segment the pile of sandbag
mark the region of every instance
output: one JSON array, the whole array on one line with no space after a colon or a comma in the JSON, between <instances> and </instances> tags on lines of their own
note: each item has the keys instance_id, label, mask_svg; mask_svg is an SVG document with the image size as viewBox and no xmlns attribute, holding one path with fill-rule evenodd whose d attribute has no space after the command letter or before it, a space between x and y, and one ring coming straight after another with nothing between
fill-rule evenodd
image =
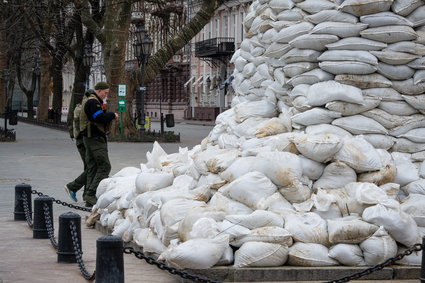
<instances>
[{"instance_id":1,"label":"pile of sandbag","mask_svg":"<svg viewBox=\"0 0 425 283\"><path fill-rule=\"evenodd\" d=\"M425 234L425 126L425 19L425 2L421 0L256 0L252 4L244 22L245 38L231 60L235 67L233 85L236 95L231 108L217 116L216 125L207 138L190 150L181 148L178 153L168 154L156 142L141 168L126 168L100 183L97 193L98 201L94 208L101 215L100 222L126 241L134 241L146 252L158 255L159 259L182 268L209 268L216 265L232 265L236 267L260 267L285 265L312 266L347 265L357 266L378 264L420 241ZM403 259L399 264L420 265L421 254L414 254Z\"/></svg>"}]
</instances>

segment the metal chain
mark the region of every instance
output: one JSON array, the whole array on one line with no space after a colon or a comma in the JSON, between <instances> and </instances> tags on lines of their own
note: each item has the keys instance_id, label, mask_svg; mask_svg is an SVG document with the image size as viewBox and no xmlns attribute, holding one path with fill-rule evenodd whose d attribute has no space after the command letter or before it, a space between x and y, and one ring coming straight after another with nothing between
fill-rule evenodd
<instances>
[{"instance_id":1,"label":"metal chain","mask_svg":"<svg viewBox=\"0 0 425 283\"><path fill-rule=\"evenodd\" d=\"M52 222L49 211L49 207L46 202L45 204L44 202L43 211L44 209L45 222L49 238L52 245L57 251L58 247L58 244L54 236L54 230Z\"/></svg>"},{"instance_id":2,"label":"metal chain","mask_svg":"<svg viewBox=\"0 0 425 283\"><path fill-rule=\"evenodd\" d=\"M346 282L357 279L364 276L380 270L387 266L391 265L400 260L406 256L410 255L414 252L420 251L424 248L423 244L418 243L403 252L399 254L394 257L390 258L384 262L380 264L374 266L363 270L359 272L339 279L325 282L326 283L341 283Z\"/></svg>"},{"instance_id":3,"label":"metal chain","mask_svg":"<svg viewBox=\"0 0 425 283\"><path fill-rule=\"evenodd\" d=\"M70 223L70 228L72 241L75 254L77 262L79 266L79 268L83 276L86 280L93 281L95 278L95 270L92 275L88 272L84 264L82 257L81 249L80 249L78 241L78 235L76 229L75 223L71 220Z\"/></svg>"},{"instance_id":4,"label":"metal chain","mask_svg":"<svg viewBox=\"0 0 425 283\"><path fill-rule=\"evenodd\" d=\"M139 251L135 251L134 248L130 247L124 247L122 251L126 254L134 254L137 258L142 259L144 259L147 263L152 265L156 265L159 269L168 271L169 272L174 275L177 275L185 279L187 279L191 280L195 282L218 283L222 283L219 281L217 281L195 275L193 275L182 270L177 269L173 267L169 266L163 262L160 262L156 260L152 257L146 255Z\"/></svg>"},{"instance_id":5,"label":"metal chain","mask_svg":"<svg viewBox=\"0 0 425 283\"><path fill-rule=\"evenodd\" d=\"M39 196L46 196L51 198L54 203L55 201L55 203L75 209L88 212L91 212L92 210L93 209L89 208L78 206L68 203L61 201L49 196L35 190L32 190L32 194L37 194Z\"/></svg>"},{"instance_id":6,"label":"metal chain","mask_svg":"<svg viewBox=\"0 0 425 283\"><path fill-rule=\"evenodd\" d=\"M32 218L30 213L29 206L26 193L24 192L22 193L23 201L23 206L26 220L29 226L29 227L33 228Z\"/></svg>"}]
</instances>

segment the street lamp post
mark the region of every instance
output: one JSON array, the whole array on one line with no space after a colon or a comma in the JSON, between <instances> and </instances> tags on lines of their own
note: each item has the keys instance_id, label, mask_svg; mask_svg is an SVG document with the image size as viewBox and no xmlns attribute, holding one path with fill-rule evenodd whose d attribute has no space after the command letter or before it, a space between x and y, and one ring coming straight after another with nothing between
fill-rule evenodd
<instances>
[{"instance_id":1,"label":"street lamp post","mask_svg":"<svg viewBox=\"0 0 425 283\"><path fill-rule=\"evenodd\" d=\"M135 36L136 34L136 39L133 45L135 56L137 58L139 66L141 69L141 86L137 90L136 100L137 116L137 123L142 126L140 130L142 136L145 130L144 123L145 125L145 113L144 111L146 87L144 84L144 73L146 64L147 64L153 48L153 42L147 33L146 29L145 29L143 20L139 20L135 22L136 27Z\"/></svg>"},{"instance_id":2,"label":"street lamp post","mask_svg":"<svg viewBox=\"0 0 425 283\"><path fill-rule=\"evenodd\" d=\"M84 47L83 60L83 64L85 68L86 76L85 86L86 90L89 88L89 83L90 69L92 65L94 62L94 57L91 44L87 43Z\"/></svg>"}]
</instances>

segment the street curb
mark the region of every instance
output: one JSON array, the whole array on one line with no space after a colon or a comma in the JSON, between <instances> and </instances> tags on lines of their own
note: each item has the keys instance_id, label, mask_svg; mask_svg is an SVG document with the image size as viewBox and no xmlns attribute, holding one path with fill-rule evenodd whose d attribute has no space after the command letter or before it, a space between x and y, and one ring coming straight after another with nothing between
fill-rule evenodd
<instances>
[{"instance_id":1,"label":"street curb","mask_svg":"<svg viewBox=\"0 0 425 283\"><path fill-rule=\"evenodd\" d=\"M304 267L292 266L270 267L266 268L262 267L252 268L235 268L227 266L221 266L208 269L187 269L184 271L208 278L225 282L265 282L304 281L335 280L362 271L368 267L354 267L344 266L322 267ZM362 276L360 280L408 280L420 278L420 266L401 266L393 265L374 272L366 276ZM112 230L107 227L102 226L98 220L95 225L95 229L106 235L112 233ZM143 249L132 241L123 245L130 246L137 250L141 251ZM182 282L188 283L194 281L182 279Z\"/></svg>"}]
</instances>

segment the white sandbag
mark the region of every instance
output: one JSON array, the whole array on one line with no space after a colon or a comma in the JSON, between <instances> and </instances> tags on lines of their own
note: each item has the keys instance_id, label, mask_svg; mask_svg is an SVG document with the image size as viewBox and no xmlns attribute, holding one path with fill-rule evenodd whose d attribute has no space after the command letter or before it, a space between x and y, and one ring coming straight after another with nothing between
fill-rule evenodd
<instances>
[{"instance_id":1,"label":"white sandbag","mask_svg":"<svg viewBox=\"0 0 425 283\"><path fill-rule=\"evenodd\" d=\"M390 50L385 50L381 51L370 51L370 54L371 53L375 56L381 61L387 64L392 65L403 65L408 63L418 58L420 58L420 56L403 52L398 52Z\"/></svg>"},{"instance_id":2,"label":"white sandbag","mask_svg":"<svg viewBox=\"0 0 425 283\"><path fill-rule=\"evenodd\" d=\"M265 210L276 213L277 214L282 215L286 214L288 210L293 210L293 208L292 204L287 201L278 191L258 204L259 209Z\"/></svg>"},{"instance_id":3,"label":"white sandbag","mask_svg":"<svg viewBox=\"0 0 425 283\"><path fill-rule=\"evenodd\" d=\"M419 180L419 178L418 171L416 167L412 162L409 154L404 153L393 152L392 154L397 170L397 174L395 178L394 182L400 184L400 186L403 186L415 181Z\"/></svg>"},{"instance_id":4,"label":"white sandbag","mask_svg":"<svg viewBox=\"0 0 425 283\"><path fill-rule=\"evenodd\" d=\"M143 251L147 253L152 253L156 255L160 254L166 250L166 246L162 243L155 233L154 234L150 228L142 228L144 229L139 229L134 232L134 234L133 238L137 245L143 247Z\"/></svg>"},{"instance_id":5,"label":"white sandbag","mask_svg":"<svg viewBox=\"0 0 425 283\"><path fill-rule=\"evenodd\" d=\"M414 96L402 95L402 98L411 106L423 113L425 112L425 95L418 95Z\"/></svg>"},{"instance_id":6,"label":"white sandbag","mask_svg":"<svg viewBox=\"0 0 425 283\"><path fill-rule=\"evenodd\" d=\"M235 252L234 265L235 268L252 267L265 267L280 266L286 263L288 257L289 251L288 247L285 245L269 243L259 242L253 242L255 241L245 243Z\"/></svg>"},{"instance_id":7,"label":"white sandbag","mask_svg":"<svg viewBox=\"0 0 425 283\"><path fill-rule=\"evenodd\" d=\"M262 152L256 157L242 157L236 160L230 167L220 174L220 177L230 182L249 172L255 172L253 171L261 172L271 180L275 184L279 186L293 185L294 179L299 179L302 173L301 164L297 155L287 152Z\"/></svg>"},{"instance_id":8,"label":"white sandbag","mask_svg":"<svg viewBox=\"0 0 425 283\"><path fill-rule=\"evenodd\" d=\"M394 115L405 116L410 116L419 112L414 108L404 101L382 101L378 107L378 108L383 110L390 114Z\"/></svg>"},{"instance_id":9,"label":"white sandbag","mask_svg":"<svg viewBox=\"0 0 425 283\"><path fill-rule=\"evenodd\" d=\"M289 42L290 45L295 48L310 49L321 51L325 50L327 44L330 44L339 40L338 36L333 35L321 34L306 34L299 36Z\"/></svg>"},{"instance_id":10,"label":"white sandbag","mask_svg":"<svg viewBox=\"0 0 425 283\"><path fill-rule=\"evenodd\" d=\"M259 209L248 215L228 215L224 218L231 222L245 227L249 229L254 229L263 227L268 226L275 226L283 228L284 222L283 217L275 213Z\"/></svg>"},{"instance_id":11,"label":"white sandbag","mask_svg":"<svg viewBox=\"0 0 425 283\"><path fill-rule=\"evenodd\" d=\"M293 8L289 10L285 10L279 13L277 17L279 21L290 21L294 22L301 21L307 14L302 10L298 8ZM274 1L278 1L280 0L276 0Z\"/></svg>"},{"instance_id":12,"label":"white sandbag","mask_svg":"<svg viewBox=\"0 0 425 283\"><path fill-rule=\"evenodd\" d=\"M227 220L223 220L223 221L217 223L222 234L226 234L229 235L229 240L232 241L236 239L241 238L251 233L250 229L249 229L245 227L231 222Z\"/></svg>"},{"instance_id":13,"label":"white sandbag","mask_svg":"<svg viewBox=\"0 0 425 283\"><path fill-rule=\"evenodd\" d=\"M293 8L294 7L294 3L290 0L271 0L269 3L270 8L275 11L279 13L284 10L289 10Z\"/></svg>"},{"instance_id":14,"label":"white sandbag","mask_svg":"<svg viewBox=\"0 0 425 283\"><path fill-rule=\"evenodd\" d=\"M354 24L358 22L358 18L356 16L336 10L322 10L317 13L304 17L305 19L314 24L318 24L324 22L345 22Z\"/></svg>"},{"instance_id":15,"label":"white sandbag","mask_svg":"<svg viewBox=\"0 0 425 283\"><path fill-rule=\"evenodd\" d=\"M258 203L263 200L275 193L277 191L277 187L272 183L270 179L266 177L263 173L253 171L245 174L219 189L222 194L242 203L253 209L257 209Z\"/></svg>"},{"instance_id":16,"label":"white sandbag","mask_svg":"<svg viewBox=\"0 0 425 283\"><path fill-rule=\"evenodd\" d=\"M300 8L305 11L311 14L314 14L319 12L323 10L331 10L336 8L337 6L336 4L326 0L306 0L296 4L296 7Z\"/></svg>"},{"instance_id":17,"label":"white sandbag","mask_svg":"<svg viewBox=\"0 0 425 283\"><path fill-rule=\"evenodd\" d=\"M411 78L415 72L412 68L409 67L404 65L392 65L380 62L378 65L378 73L379 73L387 78L391 80L405 80Z\"/></svg>"},{"instance_id":18,"label":"white sandbag","mask_svg":"<svg viewBox=\"0 0 425 283\"><path fill-rule=\"evenodd\" d=\"M425 143L416 143L404 138L396 138L395 143L391 149L391 151L398 152L409 153L413 153L425 150ZM397 135L396 133L392 132L391 134L393 135ZM406 131L408 130L404 131L402 132L408 132Z\"/></svg>"},{"instance_id":19,"label":"white sandbag","mask_svg":"<svg viewBox=\"0 0 425 283\"><path fill-rule=\"evenodd\" d=\"M372 14L381 12L388 11L391 7L393 0L377 0L379 1L373 0L346 0L337 8L340 10L352 14L359 17L368 14Z\"/></svg>"},{"instance_id":20,"label":"white sandbag","mask_svg":"<svg viewBox=\"0 0 425 283\"><path fill-rule=\"evenodd\" d=\"M336 260L342 264L348 266L364 266L365 262L363 257L363 253L359 246L355 244L345 244L341 243L343 244L337 244L329 248L329 257L330 257Z\"/></svg>"},{"instance_id":21,"label":"white sandbag","mask_svg":"<svg viewBox=\"0 0 425 283\"><path fill-rule=\"evenodd\" d=\"M221 235L211 239L192 239L174 247L170 247L159 256L158 261L164 261L179 268L200 269L205 269L210 268L216 264L219 260L228 246L229 240L228 235Z\"/></svg>"},{"instance_id":22,"label":"white sandbag","mask_svg":"<svg viewBox=\"0 0 425 283\"><path fill-rule=\"evenodd\" d=\"M347 216L342 218L338 219L327 220L327 224L329 236L329 240L331 244L343 243L350 244L357 244L363 241L368 238L378 230L379 226L374 225L361 220L359 216Z\"/></svg>"},{"instance_id":23,"label":"white sandbag","mask_svg":"<svg viewBox=\"0 0 425 283\"><path fill-rule=\"evenodd\" d=\"M322 108L317 107L310 110L305 111L294 115L291 118L293 123L294 123L305 126L330 123L335 119L341 117L341 114L338 112L332 111Z\"/></svg>"},{"instance_id":24,"label":"white sandbag","mask_svg":"<svg viewBox=\"0 0 425 283\"><path fill-rule=\"evenodd\" d=\"M334 159L338 160L343 162L352 168L360 172L365 171L371 171L378 170L382 168L382 162L379 154L373 146L371 145L360 136L349 139L345 139L343 144L340 150L335 154Z\"/></svg>"},{"instance_id":25,"label":"white sandbag","mask_svg":"<svg viewBox=\"0 0 425 283\"><path fill-rule=\"evenodd\" d=\"M411 182L401 188L406 194L418 194L425 195L425 179L421 178L421 179Z\"/></svg>"},{"instance_id":26,"label":"white sandbag","mask_svg":"<svg viewBox=\"0 0 425 283\"><path fill-rule=\"evenodd\" d=\"M361 89L353 86L347 85L342 84L334 81L326 81L324 82L319 82L312 85L308 90L307 94L307 98L309 105L313 106L317 106L324 105L329 102L336 100L360 104L364 102Z\"/></svg>"},{"instance_id":27,"label":"white sandbag","mask_svg":"<svg viewBox=\"0 0 425 283\"><path fill-rule=\"evenodd\" d=\"M408 41L402 41L404 42L399 42L392 44L388 45L386 49L398 52L405 52L417 55L425 55L425 46L422 44L414 42Z\"/></svg>"},{"instance_id":28,"label":"white sandbag","mask_svg":"<svg viewBox=\"0 0 425 283\"><path fill-rule=\"evenodd\" d=\"M366 208L362 214L362 218L366 221L385 228L394 240L408 247L409 247L420 241L420 236L417 224L411 216L404 212L398 207L398 208L387 207L387 206L381 204L377 204L377 205Z\"/></svg>"},{"instance_id":29,"label":"white sandbag","mask_svg":"<svg viewBox=\"0 0 425 283\"><path fill-rule=\"evenodd\" d=\"M119 221L115 222L115 227L114 225L113 231L111 234L113 235L121 238L123 236L124 232L130 228L131 223L129 218L126 218L121 221Z\"/></svg>"},{"instance_id":30,"label":"white sandbag","mask_svg":"<svg viewBox=\"0 0 425 283\"><path fill-rule=\"evenodd\" d=\"M407 16L407 19L412 23L414 27L422 26L425 22L424 17L425 11L425 7L421 6L414 10L411 14ZM416 3L422 1L415 0Z\"/></svg>"},{"instance_id":31,"label":"white sandbag","mask_svg":"<svg viewBox=\"0 0 425 283\"><path fill-rule=\"evenodd\" d=\"M321 218L318 214L311 212L306 213L300 213L285 215L285 229L289 231L292 235L293 239L297 242L322 244L324 245L328 244L328 239L327 224L325 220Z\"/></svg>"},{"instance_id":32,"label":"white sandbag","mask_svg":"<svg viewBox=\"0 0 425 283\"><path fill-rule=\"evenodd\" d=\"M130 176L139 174L141 171L141 169L140 168L132 167L124 167L112 176L111 178L120 177L128 177Z\"/></svg>"},{"instance_id":33,"label":"white sandbag","mask_svg":"<svg viewBox=\"0 0 425 283\"><path fill-rule=\"evenodd\" d=\"M387 150L391 148L394 145L395 141L393 137L385 135L377 134L366 134L362 137L368 142L375 148L379 148Z\"/></svg>"},{"instance_id":34,"label":"white sandbag","mask_svg":"<svg viewBox=\"0 0 425 283\"><path fill-rule=\"evenodd\" d=\"M341 38L351 37L355 37L359 36L360 32L368 27L367 26L366 24L359 23L353 24L354 23L340 22L322 22L315 26L311 31L312 34L328 34L335 35Z\"/></svg>"},{"instance_id":35,"label":"white sandbag","mask_svg":"<svg viewBox=\"0 0 425 283\"><path fill-rule=\"evenodd\" d=\"M318 64L313 62L294 62L296 63L286 64L283 68L284 72L287 77L293 77L312 70L318 67Z\"/></svg>"},{"instance_id":36,"label":"white sandbag","mask_svg":"<svg viewBox=\"0 0 425 283\"><path fill-rule=\"evenodd\" d=\"M169 201L162 205L160 212L161 220L164 226L171 226L180 221L184 219L184 218L191 210L206 204L203 202L177 198Z\"/></svg>"},{"instance_id":37,"label":"white sandbag","mask_svg":"<svg viewBox=\"0 0 425 283\"><path fill-rule=\"evenodd\" d=\"M359 245L362 250L366 265L373 266L379 264L383 262L389 258L394 257L397 253L397 244L393 238L388 234L384 227L381 226L372 236L364 241Z\"/></svg>"},{"instance_id":38,"label":"white sandbag","mask_svg":"<svg viewBox=\"0 0 425 283\"><path fill-rule=\"evenodd\" d=\"M326 48L330 50L363 50L368 51L377 50L381 50L387 47L387 44L385 43L358 37L347 37L349 38L344 38L334 43L326 44Z\"/></svg>"},{"instance_id":39,"label":"white sandbag","mask_svg":"<svg viewBox=\"0 0 425 283\"><path fill-rule=\"evenodd\" d=\"M333 134L339 136L340 138L347 137L352 137L352 134L345 130L339 127L332 125L324 124L320 124L318 125L313 125L307 126L305 130L306 134L310 135L327 134Z\"/></svg>"},{"instance_id":40,"label":"white sandbag","mask_svg":"<svg viewBox=\"0 0 425 283\"><path fill-rule=\"evenodd\" d=\"M326 72L320 68L316 68L316 69L297 75L288 80L287 83L293 86L296 86L300 84L314 84L319 82L326 81L333 79L333 75L327 72ZM303 60L305 59L300 59Z\"/></svg>"},{"instance_id":41,"label":"white sandbag","mask_svg":"<svg viewBox=\"0 0 425 283\"><path fill-rule=\"evenodd\" d=\"M372 28L369 28L361 31L360 34L363 37L369 39L383 42L388 43L393 43L402 41L406 41L415 40L418 36L414 30L411 27L398 25L390 25L386 26Z\"/></svg>"},{"instance_id":42,"label":"white sandbag","mask_svg":"<svg viewBox=\"0 0 425 283\"><path fill-rule=\"evenodd\" d=\"M373 65L367 63L352 61L324 61L319 63L319 67L323 70L330 73L335 75L346 74L352 74L363 75L370 74L376 71L377 67Z\"/></svg>"},{"instance_id":43,"label":"white sandbag","mask_svg":"<svg viewBox=\"0 0 425 283\"><path fill-rule=\"evenodd\" d=\"M216 155L212 158L206 161L206 165L209 171L213 173L217 174L223 171L229 167L241 154L239 150L235 149L230 149L226 151Z\"/></svg>"},{"instance_id":44,"label":"white sandbag","mask_svg":"<svg viewBox=\"0 0 425 283\"><path fill-rule=\"evenodd\" d=\"M323 245L319 244L311 243L305 243L297 242L289 249L289 253L288 264L298 266L332 266L340 264L335 260L328 256L328 248Z\"/></svg>"},{"instance_id":45,"label":"white sandbag","mask_svg":"<svg viewBox=\"0 0 425 283\"><path fill-rule=\"evenodd\" d=\"M424 4L423 3L423 2L419 0L395 0L393 4L392 5L392 10L396 13L403 16L407 16L408 15L417 8Z\"/></svg>"},{"instance_id":46,"label":"white sandbag","mask_svg":"<svg viewBox=\"0 0 425 283\"><path fill-rule=\"evenodd\" d=\"M285 229L281 227L273 226L267 226L251 230L250 234L243 236L240 238L236 239L230 243L233 246L238 247L242 246L245 242L252 242L254 241L271 243L282 244L290 247L293 243L292 234Z\"/></svg>"},{"instance_id":47,"label":"white sandbag","mask_svg":"<svg viewBox=\"0 0 425 283\"><path fill-rule=\"evenodd\" d=\"M352 75L354 74L339 75L335 76L335 81L339 82L339 83L351 85L362 89L371 88L380 88L391 87L393 83L380 74L374 73L375 74L363 75ZM372 50L371 53L373 52Z\"/></svg>"},{"instance_id":48,"label":"white sandbag","mask_svg":"<svg viewBox=\"0 0 425 283\"><path fill-rule=\"evenodd\" d=\"M362 113L363 112L376 108L381 102L379 99L366 97L361 105L347 102L339 101L335 101L326 103L325 107L330 110L333 111L341 113L342 116L350 116Z\"/></svg>"},{"instance_id":49,"label":"white sandbag","mask_svg":"<svg viewBox=\"0 0 425 283\"><path fill-rule=\"evenodd\" d=\"M258 101L242 102L235 107L235 117L237 122L244 122L247 118L252 117L270 118L276 116L276 106L273 104L265 100Z\"/></svg>"},{"instance_id":50,"label":"white sandbag","mask_svg":"<svg viewBox=\"0 0 425 283\"><path fill-rule=\"evenodd\" d=\"M353 134L358 134L356 135L365 134L388 134L388 131L380 124L374 120L360 115L353 115L353 116L338 118L332 121L332 125L334 125L342 128Z\"/></svg>"},{"instance_id":51,"label":"white sandbag","mask_svg":"<svg viewBox=\"0 0 425 283\"><path fill-rule=\"evenodd\" d=\"M363 89L362 92L364 96L372 97L378 99L382 101L395 101L402 100L403 98L401 94L392 88L371 88L367 89Z\"/></svg>"},{"instance_id":52,"label":"white sandbag","mask_svg":"<svg viewBox=\"0 0 425 283\"><path fill-rule=\"evenodd\" d=\"M331 134L321 134L317 135L299 135L294 137L293 141L298 151L306 157L318 162L325 162L329 160L340 150L341 146L341 140L338 136Z\"/></svg>"},{"instance_id":53,"label":"white sandbag","mask_svg":"<svg viewBox=\"0 0 425 283\"><path fill-rule=\"evenodd\" d=\"M146 165L148 168L161 169L162 167L161 163L161 159L165 157L167 155L165 151L162 148L157 141L155 141L151 152L147 152L146 155L147 160Z\"/></svg>"},{"instance_id":54,"label":"white sandbag","mask_svg":"<svg viewBox=\"0 0 425 283\"><path fill-rule=\"evenodd\" d=\"M407 132L409 129L404 130L405 125L413 121L412 117L401 117L396 115L392 115L380 109L375 108L377 109L371 109L360 114L377 122L383 126L387 129L400 129L396 132L400 132L398 133L390 132L390 134L394 136L395 135Z\"/></svg>"},{"instance_id":55,"label":"white sandbag","mask_svg":"<svg viewBox=\"0 0 425 283\"><path fill-rule=\"evenodd\" d=\"M396 136L399 137L401 137L406 138L414 142L421 143L425 143L425 128L416 128L418 129L413 129L401 135Z\"/></svg>"},{"instance_id":56,"label":"white sandbag","mask_svg":"<svg viewBox=\"0 0 425 283\"><path fill-rule=\"evenodd\" d=\"M397 197L400 191L400 185L395 183L387 183L379 186L386 193L389 198L393 199L397 199Z\"/></svg>"},{"instance_id":57,"label":"white sandbag","mask_svg":"<svg viewBox=\"0 0 425 283\"><path fill-rule=\"evenodd\" d=\"M412 216L418 226L423 227L425 227L425 208L423 204L425 200L425 195L419 194L410 193L406 198L401 201L401 210L407 213Z\"/></svg>"},{"instance_id":58,"label":"white sandbag","mask_svg":"<svg viewBox=\"0 0 425 283\"><path fill-rule=\"evenodd\" d=\"M190 210L180 222L179 224L178 231L179 237L182 242L187 241L190 237L191 233L194 228L194 224L201 218L206 218L211 219L217 222L223 221L225 214L223 211L217 210L213 207L204 205L205 206L200 206Z\"/></svg>"},{"instance_id":59,"label":"white sandbag","mask_svg":"<svg viewBox=\"0 0 425 283\"><path fill-rule=\"evenodd\" d=\"M402 258L401 260L397 261L397 264L403 265L414 266L414 265L419 266L422 264L422 252L424 251L414 251L413 253ZM397 254L405 252L406 248L400 246L398 250Z\"/></svg>"},{"instance_id":60,"label":"white sandbag","mask_svg":"<svg viewBox=\"0 0 425 283\"><path fill-rule=\"evenodd\" d=\"M276 36L275 41L279 43L288 43L295 38L303 34L307 33L313 28L313 24L312 24L308 22L300 22L302 23L295 24L286 28L281 29L279 32Z\"/></svg>"},{"instance_id":61,"label":"white sandbag","mask_svg":"<svg viewBox=\"0 0 425 283\"><path fill-rule=\"evenodd\" d=\"M330 189L343 188L346 184L357 181L357 175L355 171L350 167L344 163L338 161L329 164L325 168L322 175L313 185L313 189L323 188Z\"/></svg>"},{"instance_id":62,"label":"white sandbag","mask_svg":"<svg viewBox=\"0 0 425 283\"><path fill-rule=\"evenodd\" d=\"M299 155L300 159L302 168L302 175L307 177L311 180L315 180L319 179L322 175L325 167L325 165L321 163L308 158L302 155Z\"/></svg>"},{"instance_id":63,"label":"white sandbag","mask_svg":"<svg viewBox=\"0 0 425 283\"><path fill-rule=\"evenodd\" d=\"M135 181L136 186L135 188L137 193L144 193L144 192L157 190L171 185L174 177L172 173L160 172L154 173L150 173L146 172L144 173L140 173L137 177Z\"/></svg>"},{"instance_id":64,"label":"white sandbag","mask_svg":"<svg viewBox=\"0 0 425 283\"><path fill-rule=\"evenodd\" d=\"M367 51L359 50L330 50L323 52L318 58L319 61L354 61L366 63L374 65L378 65L378 61L376 57Z\"/></svg>"},{"instance_id":65,"label":"white sandbag","mask_svg":"<svg viewBox=\"0 0 425 283\"><path fill-rule=\"evenodd\" d=\"M213 218L207 217L201 217L203 218L199 218L196 222L194 222L191 230L188 235L187 239L191 239L202 238L206 239L209 238L213 238L218 235L220 234L220 229L218 224Z\"/></svg>"},{"instance_id":66,"label":"white sandbag","mask_svg":"<svg viewBox=\"0 0 425 283\"><path fill-rule=\"evenodd\" d=\"M381 13L376 13L363 16L360 17L360 21L364 23L368 24L369 27L376 27L390 25L401 25L412 26L413 24L408 20L406 18L391 12L379 12Z\"/></svg>"},{"instance_id":67,"label":"white sandbag","mask_svg":"<svg viewBox=\"0 0 425 283\"><path fill-rule=\"evenodd\" d=\"M208 204L212 206L218 210L222 210L223 211L227 214L248 214L253 212L253 210L247 206L242 203L239 202L231 199L225 196L219 192L216 192L212 197Z\"/></svg>"},{"instance_id":68,"label":"white sandbag","mask_svg":"<svg viewBox=\"0 0 425 283\"><path fill-rule=\"evenodd\" d=\"M321 53L318 51L310 49L303 49L293 48L281 57L280 60L283 60L285 64L295 63L300 62L317 62L318 55L319 57Z\"/></svg>"}]
</instances>

